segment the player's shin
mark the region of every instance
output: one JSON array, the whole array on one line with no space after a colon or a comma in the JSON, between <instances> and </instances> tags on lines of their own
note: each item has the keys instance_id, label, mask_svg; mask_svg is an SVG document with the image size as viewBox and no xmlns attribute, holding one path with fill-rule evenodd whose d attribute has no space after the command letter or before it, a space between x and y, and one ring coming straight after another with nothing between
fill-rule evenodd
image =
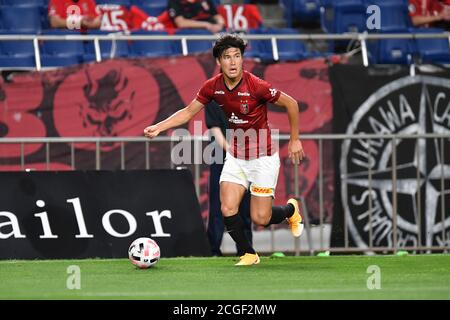
<instances>
[{"instance_id":1,"label":"player's shin","mask_svg":"<svg viewBox=\"0 0 450 320\"><path fill-rule=\"evenodd\" d=\"M237 245L243 252L248 253L255 254L255 251L248 240L245 234L244 222L239 214L237 214L228 217L224 217L224 221L227 231L231 237Z\"/></svg>"}]
</instances>

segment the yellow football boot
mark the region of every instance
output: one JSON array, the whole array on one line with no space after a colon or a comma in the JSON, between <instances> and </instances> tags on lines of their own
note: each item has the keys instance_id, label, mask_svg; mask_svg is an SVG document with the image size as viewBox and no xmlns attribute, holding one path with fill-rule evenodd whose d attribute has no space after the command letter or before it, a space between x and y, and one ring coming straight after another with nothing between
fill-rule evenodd
<instances>
[{"instance_id":1,"label":"yellow football boot","mask_svg":"<svg viewBox=\"0 0 450 320\"><path fill-rule=\"evenodd\" d=\"M289 203L293 205L295 209L294 213L291 217L286 219L290 227L292 235L295 237L300 237L303 231L304 227L301 214L300 213L300 209L298 201L296 199L290 198L287 203L289 204Z\"/></svg>"},{"instance_id":2,"label":"yellow football boot","mask_svg":"<svg viewBox=\"0 0 450 320\"><path fill-rule=\"evenodd\" d=\"M255 265L260 263L260 259L258 255L259 254L255 254L247 253L246 254L240 257L240 261L234 265L237 266L246 266Z\"/></svg>"}]
</instances>

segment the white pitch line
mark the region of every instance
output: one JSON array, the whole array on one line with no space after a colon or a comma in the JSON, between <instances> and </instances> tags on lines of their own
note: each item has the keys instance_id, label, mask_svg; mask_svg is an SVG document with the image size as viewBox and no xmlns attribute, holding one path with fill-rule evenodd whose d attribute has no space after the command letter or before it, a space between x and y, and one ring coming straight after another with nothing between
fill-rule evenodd
<instances>
[{"instance_id":1,"label":"white pitch line","mask_svg":"<svg viewBox=\"0 0 450 320\"><path fill-rule=\"evenodd\" d=\"M208 295L212 300L214 296L229 295L233 295L237 292L219 292L215 291L207 292L177 291L145 292L84 292L81 290L71 295L66 292L61 292L47 293L39 292L40 298L50 298L60 296L64 298L73 299L85 297L153 297L164 296L168 297L173 296L177 296ZM301 294L352 293L386 293L393 292L397 293L406 292L428 292L432 291L439 292L447 292L450 296L450 289L441 287L422 287L418 288L410 287L408 288L390 288L386 289L382 288L377 290L361 289L297 289L275 290L257 290L242 292L239 293L250 294L255 294L259 293L272 294L294 293ZM29 292L23 292L24 296L33 297L33 293L28 291ZM21 295L21 292L14 292L15 296Z\"/></svg>"},{"instance_id":2,"label":"white pitch line","mask_svg":"<svg viewBox=\"0 0 450 320\"><path fill-rule=\"evenodd\" d=\"M259 290L240 292L245 294L254 293L282 294L283 293L304 293L302 294L311 293L359 293L374 292L372 293L381 292L385 293L388 292L409 292L432 291L447 292L450 294L450 288L434 287L428 288L400 288L394 289L394 288L374 290L364 289L343 289L345 290L337 289L295 289L277 290L263 291ZM106 297L111 296L157 296L162 295L166 296L175 295L221 295L225 294L229 295L236 294L236 292L203 292L181 291L164 291L162 292L116 292L118 293L109 292L89 293L91 292L84 293L80 292L80 296L102 296Z\"/></svg>"}]
</instances>

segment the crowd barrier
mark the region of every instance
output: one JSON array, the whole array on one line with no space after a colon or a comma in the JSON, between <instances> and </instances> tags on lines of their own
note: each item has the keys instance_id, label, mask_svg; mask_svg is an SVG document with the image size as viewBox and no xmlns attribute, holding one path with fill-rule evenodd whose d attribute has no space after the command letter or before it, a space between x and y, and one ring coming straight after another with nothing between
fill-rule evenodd
<instances>
[{"instance_id":1,"label":"crowd barrier","mask_svg":"<svg viewBox=\"0 0 450 320\"><path fill-rule=\"evenodd\" d=\"M182 53L185 57L189 54L187 41L203 41L208 40L213 41L217 39L219 35L128 35L121 33L113 33L106 35L0 35L0 41L33 41L35 59L36 65L35 69L38 71L42 70L39 42L43 40L48 41L81 41L91 41L94 43L96 62L102 61L102 56L99 42L107 40L110 41L130 41L134 40L145 41L181 41ZM450 47L450 32L434 33L365 33L321 34L263 34L265 35L250 34L242 35L242 38L249 41L254 40L269 40L271 43L273 57L274 61L278 61L279 57L277 41L282 40L297 40L306 41L329 40L355 40L360 41L361 45L363 65L367 67L369 64L367 41L371 40L390 39L448 39Z\"/></svg>"},{"instance_id":2,"label":"crowd barrier","mask_svg":"<svg viewBox=\"0 0 450 320\"><path fill-rule=\"evenodd\" d=\"M445 200L450 191L447 186L450 175L446 162L448 155L445 145L449 140L448 135L440 133L420 134L302 134L302 141L315 141L318 146L318 164L319 168L318 181L319 220L315 224L310 223L309 215L305 206L303 206L306 227L305 235L300 239L291 238L291 244L288 250L296 254L313 254L324 251L342 253L361 252L365 253L386 252L396 252L400 250L410 250L416 252L449 251L450 247L450 236L446 230L450 224L449 207ZM340 179L344 179L351 185L363 188L364 199L358 199L367 203L367 210L365 214L370 222L366 226L368 233L367 245L360 246L350 245L351 241L357 242L354 235L350 235L356 221L352 222L352 213L345 209L339 217L335 209L332 230L324 219L324 162L331 159L324 159L324 144L330 141L337 147L352 141L362 141L370 146L372 142L383 141L390 145L391 153L388 160L392 167L384 173L383 183L388 180L391 185L390 194L384 201L389 200L392 211L392 227L389 245L377 245L374 240L375 233L379 231L376 219L377 209L374 203L380 197L375 191L381 181L376 172L369 167L365 177L359 176L358 181L348 176L337 177L337 186L341 183ZM203 150L202 145L210 140L207 136L174 137L158 137L152 140L134 137L100 138L10 138L0 139L0 147L4 144L19 144L23 151L26 144L43 143L47 151L46 162L48 171L51 162L50 149L53 144L63 143L72 145L71 151L72 169L76 169L74 143L90 143L95 145L96 169L102 171L101 156L101 143L120 143L122 163L121 170L130 170L125 167L126 144L131 143L143 144L147 151L141 156L145 158L146 169L153 169L150 160L150 145L169 143L172 149L180 141L189 141L199 144L200 148L193 148L199 153L197 158L202 160ZM414 163L416 175L415 179L406 179L400 174L405 168L405 163L399 163L397 149L401 141L412 141L417 147L415 152L420 152L422 143L431 143L437 146L436 153L441 162L429 176L424 177L425 173L420 171L421 163ZM415 245L410 245L401 238L398 222L402 218L398 215L399 207L399 196L405 193L405 188L410 188L418 193L414 197L415 213L418 222L416 231L418 239ZM196 194L200 197L200 168L203 163L194 163L192 167ZM294 166L294 184L295 196L301 199L299 166ZM276 242L276 228L271 228L270 245L266 251L273 251L280 247ZM273 138L283 141L289 140L289 135L278 135ZM29 170L22 154L21 170ZM429 240L430 233L438 235L440 241ZM431 202L439 204L437 208L426 209ZM433 183L434 189L428 189L428 183ZM430 201L431 197L438 197L438 201ZM178 169L172 164L172 169Z\"/></svg>"}]
</instances>

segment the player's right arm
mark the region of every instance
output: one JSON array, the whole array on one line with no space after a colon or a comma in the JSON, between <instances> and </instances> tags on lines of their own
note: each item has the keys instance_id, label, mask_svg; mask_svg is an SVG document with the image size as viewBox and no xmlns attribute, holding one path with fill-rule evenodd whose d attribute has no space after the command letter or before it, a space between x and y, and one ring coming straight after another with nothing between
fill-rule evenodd
<instances>
[{"instance_id":1,"label":"player's right arm","mask_svg":"<svg viewBox=\"0 0 450 320\"><path fill-rule=\"evenodd\" d=\"M159 133L186 123L200 111L204 106L204 105L195 98L189 105L182 109L178 111L166 119L154 125L149 126L144 129L144 135L149 138L153 138L159 135Z\"/></svg>"}]
</instances>

